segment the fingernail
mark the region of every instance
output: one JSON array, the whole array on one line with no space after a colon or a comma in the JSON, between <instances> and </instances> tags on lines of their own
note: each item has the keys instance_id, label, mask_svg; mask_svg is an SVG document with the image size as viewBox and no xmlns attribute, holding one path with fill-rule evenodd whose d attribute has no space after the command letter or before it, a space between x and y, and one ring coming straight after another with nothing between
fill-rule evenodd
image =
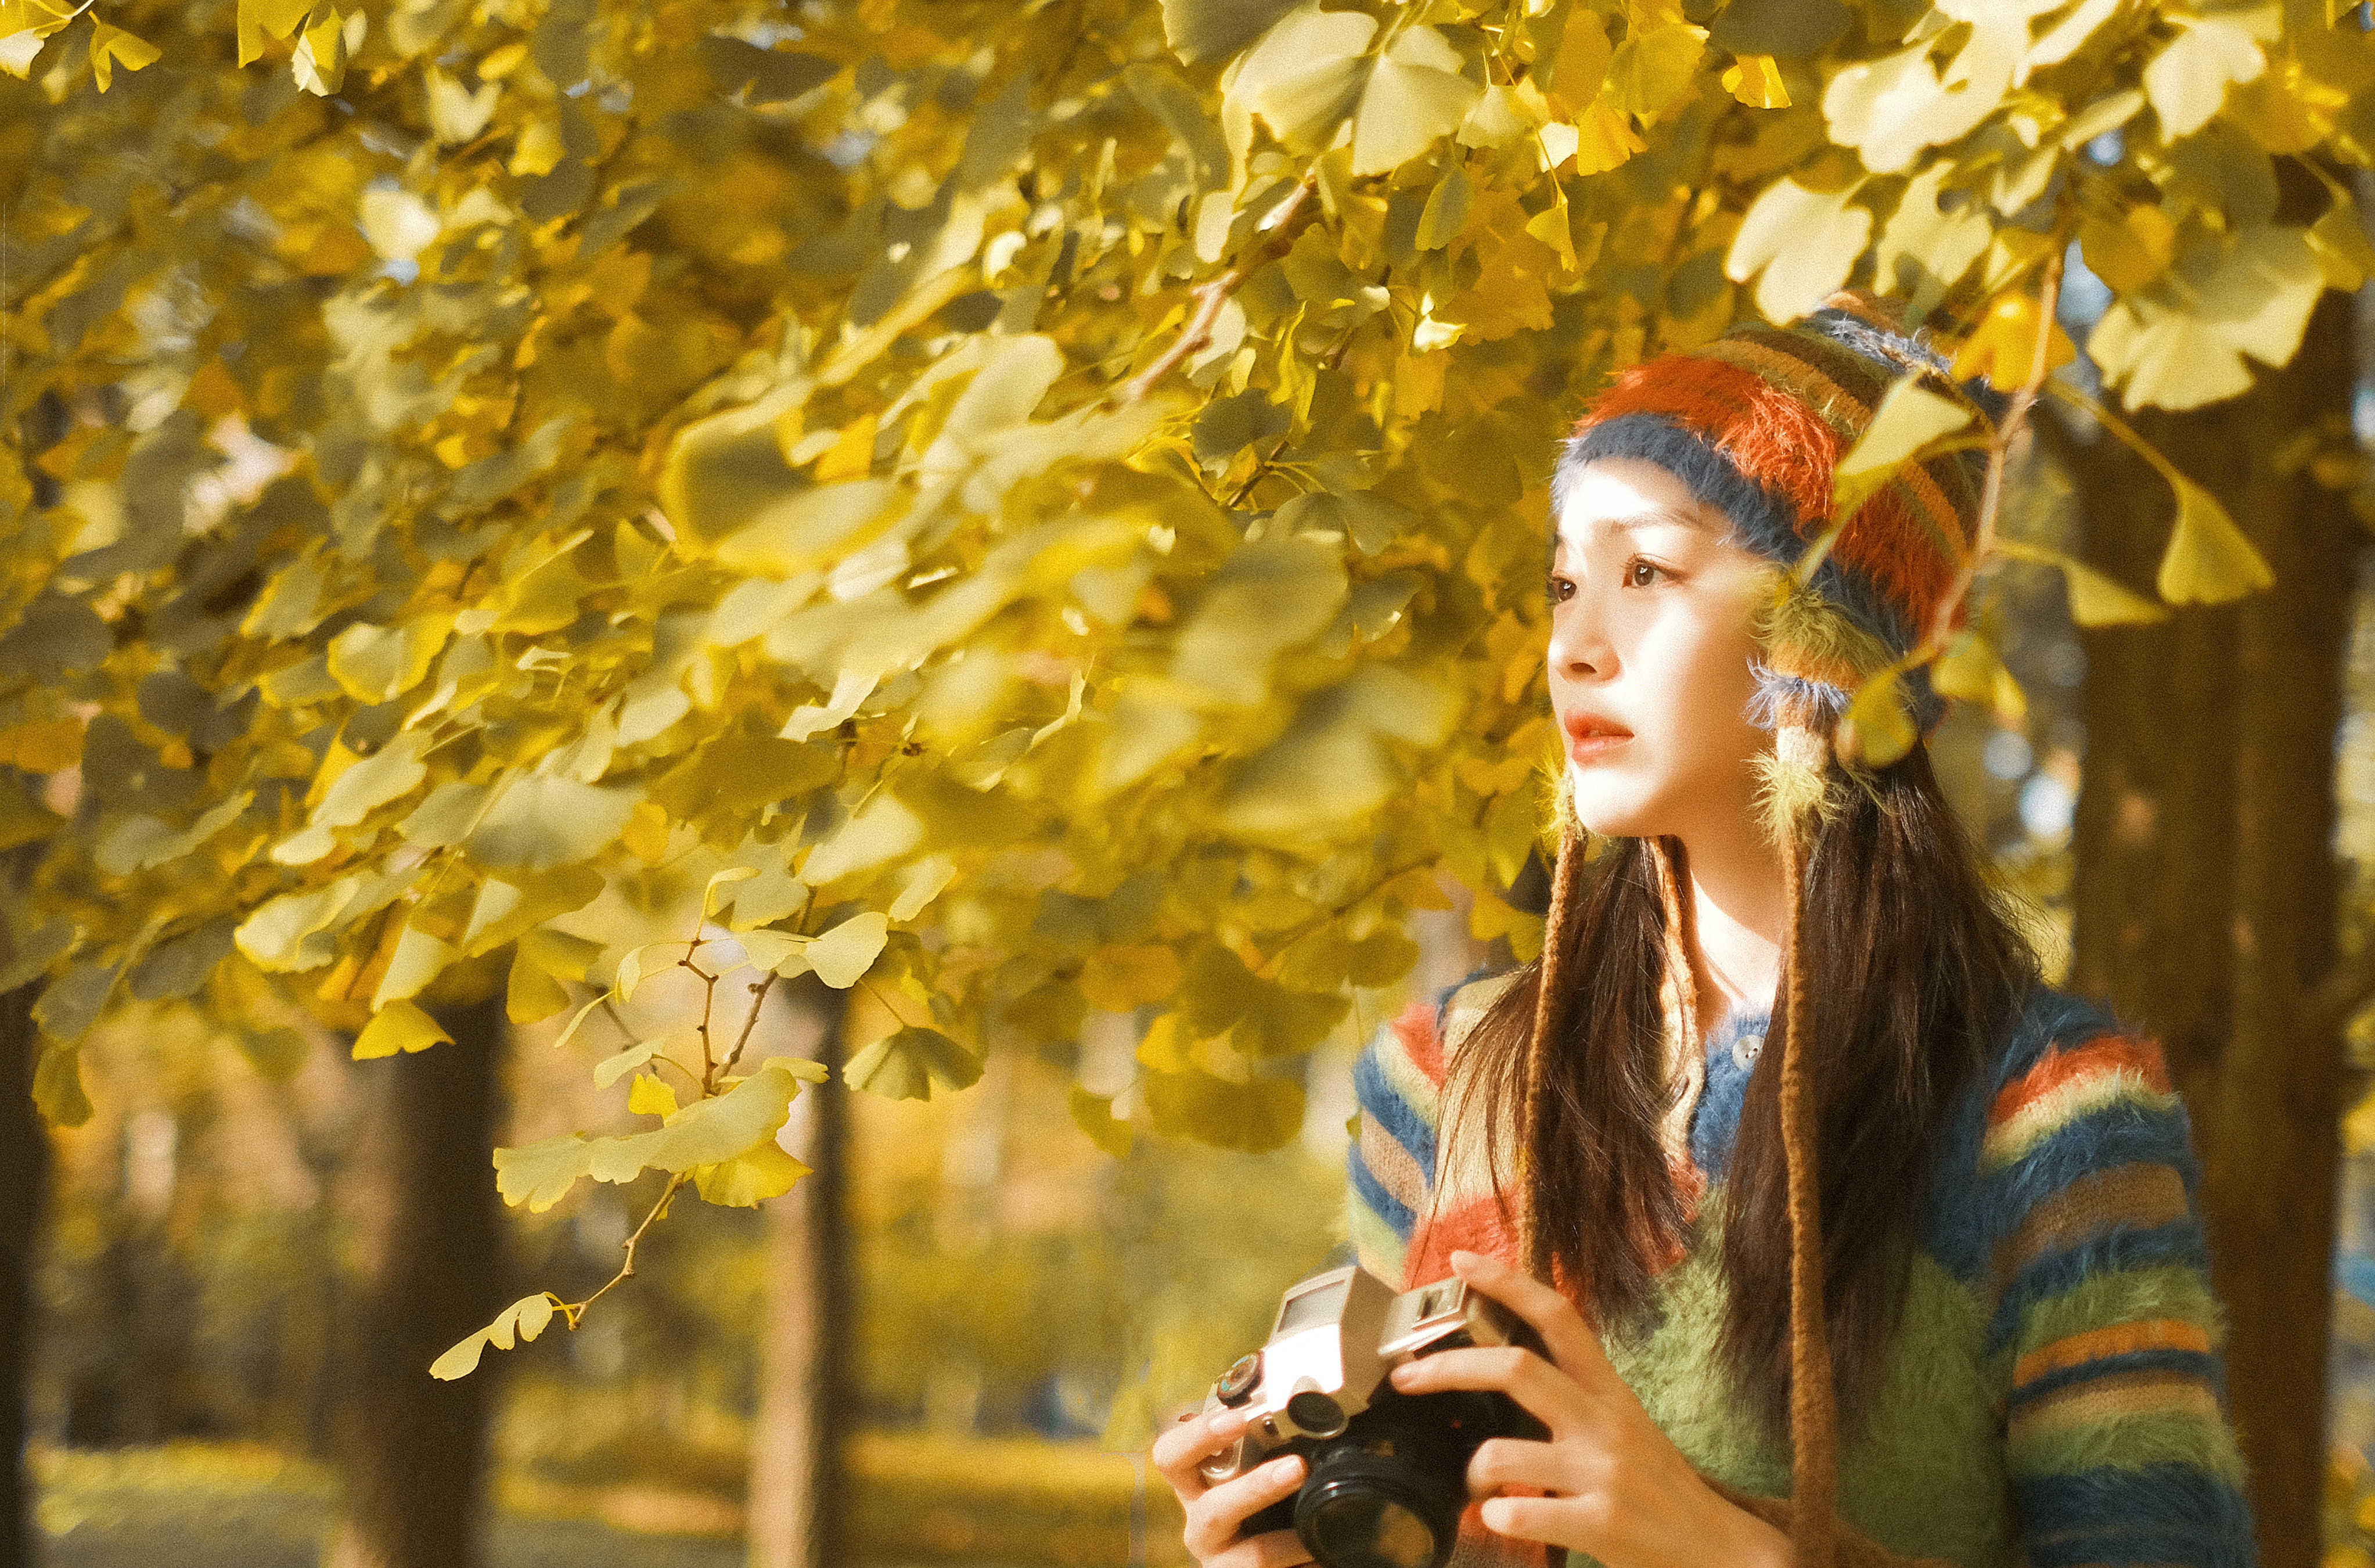
<instances>
[{"instance_id":1,"label":"fingernail","mask_svg":"<svg viewBox=\"0 0 2375 1568\"><path fill-rule=\"evenodd\" d=\"M1396 1388L1404 1388L1418 1378L1419 1369L1417 1362L1405 1362L1392 1369L1389 1374L1389 1380Z\"/></svg>"},{"instance_id":2,"label":"fingernail","mask_svg":"<svg viewBox=\"0 0 2375 1568\"><path fill-rule=\"evenodd\" d=\"M1282 1480L1300 1474L1304 1463L1300 1456L1291 1455L1271 1463L1270 1469L1272 1476Z\"/></svg>"}]
</instances>

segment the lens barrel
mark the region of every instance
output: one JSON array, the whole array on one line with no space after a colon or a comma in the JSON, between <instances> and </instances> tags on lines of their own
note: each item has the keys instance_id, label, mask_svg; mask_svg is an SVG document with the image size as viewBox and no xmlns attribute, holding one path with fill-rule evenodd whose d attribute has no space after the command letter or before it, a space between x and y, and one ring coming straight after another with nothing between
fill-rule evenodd
<instances>
[{"instance_id":1,"label":"lens barrel","mask_svg":"<svg viewBox=\"0 0 2375 1568\"><path fill-rule=\"evenodd\" d=\"M1338 1443L1317 1456L1295 1502L1294 1522L1297 1534L1321 1568L1440 1568L1450 1553L1465 1496L1465 1450L1422 1428L1403 1426L1389 1435L1370 1431L1359 1440Z\"/></svg>"}]
</instances>

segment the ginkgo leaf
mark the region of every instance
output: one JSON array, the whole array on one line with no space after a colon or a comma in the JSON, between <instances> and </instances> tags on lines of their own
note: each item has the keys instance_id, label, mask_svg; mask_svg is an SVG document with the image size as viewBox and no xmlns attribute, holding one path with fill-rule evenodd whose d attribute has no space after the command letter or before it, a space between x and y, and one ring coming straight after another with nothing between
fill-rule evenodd
<instances>
[{"instance_id":1,"label":"ginkgo leaf","mask_svg":"<svg viewBox=\"0 0 2375 1568\"><path fill-rule=\"evenodd\" d=\"M679 1108L674 1090L664 1080L656 1075L638 1074L631 1084L627 1106L630 1114L673 1116Z\"/></svg>"},{"instance_id":2,"label":"ginkgo leaf","mask_svg":"<svg viewBox=\"0 0 2375 1568\"><path fill-rule=\"evenodd\" d=\"M430 1366L431 1376L443 1381L458 1380L476 1370L487 1347L509 1350L517 1343L534 1340L549 1325L555 1313L552 1297L541 1291L508 1306L487 1327L470 1335L440 1355Z\"/></svg>"},{"instance_id":3,"label":"ginkgo leaf","mask_svg":"<svg viewBox=\"0 0 2375 1568\"><path fill-rule=\"evenodd\" d=\"M364 192L359 207L363 231L373 250L387 261L409 264L437 238L443 227L435 212L419 196L402 189L382 188Z\"/></svg>"},{"instance_id":4,"label":"ginkgo leaf","mask_svg":"<svg viewBox=\"0 0 2375 1568\"><path fill-rule=\"evenodd\" d=\"M781 1149L777 1144L770 1140L730 1161L696 1167L693 1173L697 1192L705 1202L723 1207L755 1207L758 1203L789 1193L799 1179L811 1173L810 1168Z\"/></svg>"},{"instance_id":5,"label":"ginkgo leaf","mask_svg":"<svg viewBox=\"0 0 2375 1568\"><path fill-rule=\"evenodd\" d=\"M1834 140L1857 149L1866 169L1874 174L1905 171L1925 147L1953 142L1973 130L2002 104L2027 43L2027 25L2012 7L1981 7L1967 18L1972 29L1943 73L1932 61L1932 41L1926 37L1883 59L1849 64L1831 77L1821 103Z\"/></svg>"},{"instance_id":6,"label":"ginkgo leaf","mask_svg":"<svg viewBox=\"0 0 2375 1568\"><path fill-rule=\"evenodd\" d=\"M121 823L100 841L93 856L102 872L120 877L176 860L206 843L240 818L254 798L253 791L240 793L216 804L183 829L177 830L152 817L135 816Z\"/></svg>"},{"instance_id":7,"label":"ginkgo leaf","mask_svg":"<svg viewBox=\"0 0 2375 1568\"><path fill-rule=\"evenodd\" d=\"M1161 10L1166 42L1182 60L1191 65L1232 55L1257 39L1286 12L1293 0L1162 0Z\"/></svg>"},{"instance_id":8,"label":"ginkgo leaf","mask_svg":"<svg viewBox=\"0 0 2375 1568\"><path fill-rule=\"evenodd\" d=\"M1457 130L1482 92L1481 87L1463 77L1461 57L1435 28L1421 25L1403 28L1377 61L1362 94L1354 122L1352 171L1355 175L1388 172L1424 151L1434 141Z\"/></svg>"},{"instance_id":9,"label":"ginkgo leaf","mask_svg":"<svg viewBox=\"0 0 2375 1568\"><path fill-rule=\"evenodd\" d=\"M868 1045L854 1055L844 1069L844 1079L853 1087L885 1098L928 1100L934 1085L961 1091L978 1080L983 1069L980 1060L958 1042L935 1030L910 1025Z\"/></svg>"},{"instance_id":10,"label":"ginkgo leaf","mask_svg":"<svg viewBox=\"0 0 2375 1568\"><path fill-rule=\"evenodd\" d=\"M803 953L807 962L826 984L837 989L846 989L860 980L880 953L887 940L888 918L882 912L869 911L850 918L809 942Z\"/></svg>"},{"instance_id":11,"label":"ginkgo leaf","mask_svg":"<svg viewBox=\"0 0 2375 1568\"><path fill-rule=\"evenodd\" d=\"M956 874L956 864L946 855L933 855L918 863L888 910L890 921L904 923L914 919L945 890Z\"/></svg>"},{"instance_id":12,"label":"ginkgo leaf","mask_svg":"<svg viewBox=\"0 0 2375 1568\"><path fill-rule=\"evenodd\" d=\"M79 1076L79 1048L50 1040L43 1043L34 1073L31 1096L36 1109L46 1122L55 1126L78 1127L89 1122L96 1112Z\"/></svg>"},{"instance_id":13,"label":"ginkgo leaf","mask_svg":"<svg viewBox=\"0 0 2375 1568\"><path fill-rule=\"evenodd\" d=\"M1725 259L1725 273L1736 282L1755 277L1757 308L1768 318L1778 323L1804 314L1846 281L1872 233L1873 214L1851 201L1855 187L1829 193L1814 191L1787 177L1767 187L1751 206L1733 239Z\"/></svg>"},{"instance_id":14,"label":"ginkgo leaf","mask_svg":"<svg viewBox=\"0 0 2375 1568\"><path fill-rule=\"evenodd\" d=\"M1425 149L1434 140L1457 130L1483 90L1465 77L1461 57L1436 29L1423 25L1403 28L1374 61L1366 54L1377 23L1359 12L1322 12L1313 4L1290 12L1266 33L1240 66L1231 95L1266 121L1283 142L1306 148L1324 145L1346 118L1353 120L1351 171L1355 175L1389 171Z\"/></svg>"},{"instance_id":15,"label":"ginkgo leaf","mask_svg":"<svg viewBox=\"0 0 2375 1568\"><path fill-rule=\"evenodd\" d=\"M1909 180L1874 249L1875 287L1884 292L1913 292L1922 278L1943 290L1960 281L1986 252L1994 230L1980 203L1965 202L1950 214L1941 203L1946 183L1956 172L1954 160L1942 159Z\"/></svg>"},{"instance_id":16,"label":"ginkgo leaf","mask_svg":"<svg viewBox=\"0 0 2375 1568\"><path fill-rule=\"evenodd\" d=\"M1938 439L1968 427L1975 417L1968 407L1920 386L1919 376L1909 373L1892 383L1884 394L1868 426L1835 466L1832 519L1852 518L1866 500L1887 483L1903 465Z\"/></svg>"},{"instance_id":17,"label":"ginkgo leaf","mask_svg":"<svg viewBox=\"0 0 2375 1568\"><path fill-rule=\"evenodd\" d=\"M896 516L895 507L911 494L892 481L861 478L791 492L752 513L746 523L726 536L717 547L720 563L738 571L791 578L865 544Z\"/></svg>"},{"instance_id":18,"label":"ginkgo leaf","mask_svg":"<svg viewBox=\"0 0 2375 1568\"><path fill-rule=\"evenodd\" d=\"M597 1065L593 1071L593 1079L597 1089L606 1090L611 1087L621 1078L639 1069L668 1051L674 1037L662 1037L634 1044Z\"/></svg>"},{"instance_id":19,"label":"ginkgo leaf","mask_svg":"<svg viewBox=\"0 0 2375 1568\"><path fill-rule=\"evenodd\" d=\"M452 1037L429 1014L409 1000L396 1000L380 1008L356 1038L350 1052L355 1060L367 1060L421 1051L436 1044L451 1043Z\"/></svg>"},{"instance_id":20,"label":"ginkgo leaf","mask_svg":"<svg viewBox=\"0 0 2375 1568\"><path fill-rule=\"evenodd\" d=\"M28 28L0 37L0 68L21 79L28 78L32 64L41 53L46 41L46 34L41 30Z\"/></svg>"},{"instance_id":21,"label":"ginkgo leaf","mask_svg":"<svg viewBox=\"0 0 2375 1568\"><path fill-rule=\"evenodd\" d=\"M833 836L812 849L800 869L801 881L820 889L857 872L868 870L910 850L924 838L924 826L915 814L893 797L879 796L854 815Z\"/></svg>"},{"instance_id":22,"label":"ginkgo leaf","mask_svg":"<svg viewBox=\"0 0 2375 1568\"><path fill-rule=\"evenodd\" d=\"M2272 366L2287 362L2297 348L2326 281L2318 258L2303 230L2263 225L2192 246L2146 291L2117 300L2096 324L2086 352L2130 407L2195 407L2238 395L2251 384L2246 357Z\"/></svg>"},{"instance_id":23,"label":"ginkgo leaf","mask_svg":"<svg viewBox=\"0 0 2375 1568\"><path fill-rule=\"evenodd\" d=\"M561 1200L590 1171L591 1145L582 1134L572 1133L519 1148L496 1149L493 1154L500 1195L507 1204L516 1207L524 1204L532 1213L545 1212Z\"/></svg>"},{"instance_id":24,"label":"ginkgo leaf","mask_svg":"<svg viewBox=\"0 0 2375 1568\"><path fill-rule=\"evenodd\" d=\"M1920 738L1905 708L1900 678L1893 673L1885 673L1864 682L1856 692L1839 724L1837 742L1841 758L1867 770L1884 768L1904 757Z\"/></svg>"},{"instance_id":25,"label":"ginkgo leaf","mask_svg":"<svg viewBox=\"0 0 2375 1568\"><path fill-rule=\"evenodd\" d=\"M1365 73L1365 53L1377 25L1375 18L1358 12L1322 12L1315 2L1295 7L1270 28L1240 64L1229 96L1260 117L1287 145L1307 147L1322 144L1356 106Z\"/></svg>"},{"instance_id":26,"label":"ginkgo leaf","mask_svg":"<svg viewBox=\"0 0 2375 1568\"><path fill-rule=\"evenodd\" d=\"M566 778L539 775L514 780L486 808L461 846L475 860L488 867L535 870L589 859L619 836L638 800L628 789L584 784Z\"/></svg>"},{"instance_id":27,"label":"ginkgo leaf","mask_svg":"<svg viewBox=\"0 0 2375 1568\"><path fill-rule=\"evenodd\" d=\"M2259 76L2266 65L2261 48L2244 26L2228 18L2174 14L2169 18L2179 31L2143 69L2143 85L2167 139L2191 136L2220 110L2230 84L2247 82Z\"/></svg>"},{"instance_id":28,"label":"ginkgo leaf","mask_svg":"<svg viewBox=\"0 0 2375 1568\"><path fill-rule=\"evenodd\" d=\"M371 1001L373 1008L384 1009L389 1004L419 995L460 956L455 947L408 924L400 934L396 948Z\"/></svg>"},{"instance_id":29,"label":"ginkgo leaf","mask_svg":"<svg viewBox=\"0 0 2375 1568\"><path fill-rule=\"evenodd\" d=\"M1777 61L1769 55L1745 55L1739 58L1722 76L1721 84L1737 100L1749 107L1759 109L1788 108L1790 100Z\"/></svg>"},{"instance_id":30,"label":"ginkgo leaf","mask_svg":"<svg viewBox=\"0 0 2375 1568\"><path fill-rule=\"evenodd\" d=\"M2167 619L2168 612L2162 606L2133 591L2108 575L2071 557L2046 548L1998 536L1993 544L1996 552L2014 559L2028 560L2057 568L2064 576L2072 619L2082 627L2150 623Z\"/></svg>"},{"instance_id":31,"label":"ginkgo leaf","mask_svg":"<svg viewBox=\"0 0 2375 1568\"><path fill-rule=\"evenodd\" d=\"M157 46L124 30L93 18L93 35L89 41L89 56L96 84L103 93L112 83L111 65L119 64L129 71L140 70L161 57L161 52Z\"/></svg>"},{"instance_id":32,"label":"ginkgo leaf","mask_svg":"<svg viewBox=\"0 0 2375 1568\"><path fill-rule=\"evenodd\" d=\"M2177 519L2157 572L2156 585L2162 599L2173 604L2228 602L2273 585L2275 578L2265 560L2208 490L2172 470L2165 474L2176 490Z\"/></svg>"},{"instance_id":33,"label":"ginkgo leaf","mask_svg":"<svg viewBox=\"0 0 2375 1568\"><path fill-rule=\"evenodd\" d=\"M1973 628L1956 632L1946 649L1929 667L1931 688L1940 695L1986 707L2003 722L2015 724L2026 716L2026 698L1990 642Z\"/></svg>"},{"instance_id":34,"label":"ginkgo leaf","mask_svg":"<svg viewBox=\"0 0 2375 1568\"><path fill-rule=\"evenodd\" d=\"M431 65L424 74L431 126L439 141L448 146L458 146L476 139L491 118L499 99L502 83L491 80L484 81L473 90L444 72Z\"/></svg>"},{"instance_id":35,"label":"ginkgo leaf","mask_svg":"<svg viewBox=\"0 0 2375 1568\"><path fill-rule=\"evenodd\" d=\"M774 1138L784 1124L799 1081L782 1058L769 1057L750 1076L721 1094L696 1100L672 1114L663 1126L642 1134L589 1140L585 1147L587 1174L597 1181L620 1185L653 1168L676 1174L738 1158Z\"/></svg>"},{"instance_id":36,"label":"ginkgo leaf","mask_svg":"<svg viewBox=\"0 0 2375 1568\"><path fill-rule=\"evenodd\" d=\"M1707 29L1676 21L1631 35L1615 50L1608 69L1605 92L1615 108L1625 112L1646 116L1658 114L1675 103L1688 89L1705 46Z\"/></svg>"},{"instance_id":37,"label":"ginkgo leaf","mask_svg":"<svg viewBox=\"0 0 2375 1568\"><path fill-rule=\"evenodd\" d=\"M1266 1079L1238 1083L1193 1067L1184 1072L1151 1071L1144 1079L1143 1095L1156 1130L1190 1136L1223 1147L1258 1154L1282 1147L1301 1132L1306 1098L1302 1086L1291 1079Z\"/></svg>"}]
</instances>

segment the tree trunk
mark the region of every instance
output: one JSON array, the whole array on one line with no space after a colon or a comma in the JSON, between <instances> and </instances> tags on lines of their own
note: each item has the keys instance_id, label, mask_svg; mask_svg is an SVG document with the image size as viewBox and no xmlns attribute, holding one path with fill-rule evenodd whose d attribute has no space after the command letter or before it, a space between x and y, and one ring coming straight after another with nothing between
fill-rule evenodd
<instances>
[{"instance_id":1,"label":"tree trunk","mask_svg":"<svg viewBox=\"0 0 2375 1568\"><path fill-rule=\"evenodd\" d=\"M2235 1416L2253 1468L2263 1563L2272 1568L2310 1568L2322 1559L2325 1390L2339 1166L2345 1018L2314 1018L2305 1000L2334 962L2340 877L2333 848L2335 821L2334 740L2342 714L2345 654L2363 535L2341 494L2273 473L2265 461L2266 435L2298 430L2332 412L2346 417L2355 371L2349 300L2328 295L2294 364L2255 395L2261 454L2234 510L2277 574L2278 591L2251 598L2242 608L2239 657L2241 691L2237 800L2234 1030L2223 1062L2204 1197L2220 1289L2235 1326L2228 1355Z\"/></svg>"},{"instance_id":2,"label":"tree trunk","mask_svg":"<svg viewBox=\"0 0 2375 1568\"><path fill-rule=\"evenodd\" d=\"M49 1160L47 1132L32 1104L31 1088L39 1039L30 1013L37 987L27 985L0 996L0 1190L8 1199L0 1208L0 1445L5 1445L6 1464L0 1467L0 1568L29 1568L34 1560L33 1490L24 1464L27 1432L27 1397L34 1313L35 1240L42 1213Z\"/></svg>"},{"instance_id":3,"label":"tree trunk","mask_svg":"<svg viewBox=\"0 0 2375 1568\"><path fill-rule=\"evenodd\" d=\"M2275 570L2277 588L2227 609L2180 611L2165 626L2088 634L2087 762L2078 813L2073 982L2161 1035L2195 1120L2215 1280L2232 1319L2227 1352L2232 1411L2251 1468L2263 1562L2268 1568L2313 1568L2322 1556L2324 1382L2339 1142L2343 1020L2319 1016L2307 998L2333 964L2338 908L2334 750L2361 535L2343 499L2301 476L2279 477L2268 457L2287 434L2346 408L2355 371L2349 301L2328 296L2293 363L2239 401L2204 413L2140 419L2141 432L2222 501ZM2076 464L2093 559L2130 583L2149 580L2168 530L2168 489L2105 437Z\"/></svg>"},{"instance_id":4,"label":"tree trunk","mask_svg":"<svg viewBox=\"0 0 2375 1568\"><path fill-rule=\"evenodd\" d=\"M825 1083L804 1089L794 1107L799 1158L814 1171L789 1194L767 1204L768 1305L760 1357L760 1387L753 1426L746 1534L748 1568L825 1568L849 1560L838 1458L849 1398L842 1371L850 1357L850 1285L845 1196L849 1146L847 1089L839 1077L847 993L803 984L794 1005L816 1027L814 1044L794 1043L794 1054L809 1051L832 1071Z\"/></svg>"},{"instance_id":5,"label":"tree trunk","mask_svg":"<svg viewBox=\"0 0 2375 1568\"><path fill-rule=\"evenodd\" d=\"M368 1184L360 1302L346 1340L344 1395L336 1422L344 1501L327 1562L330 1568L479 1568L487 1425L496 1366L450 1384L431 1379L427 1366L447 1347L487 1323L505 1303L502 1213L490 1164L507 1031L501 990L483 1001L437 1013L453 1042L413 1055L355 1065L372 1111L357 1173Z\"/></svg>"}]
</instances>

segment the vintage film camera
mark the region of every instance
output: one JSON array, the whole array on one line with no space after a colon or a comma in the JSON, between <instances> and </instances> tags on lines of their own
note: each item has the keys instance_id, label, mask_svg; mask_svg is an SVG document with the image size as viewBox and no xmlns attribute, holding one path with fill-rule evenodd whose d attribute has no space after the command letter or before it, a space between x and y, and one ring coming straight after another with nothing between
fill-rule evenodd
<instances>
[{"instance_id":1,"label":"vintage film camera","mask_svg":"<svg viewBox=\"0 0 2375 1568\"><path fill-rule=\"evenodd\" d=\"M1494 1436L1542 1437L1545 1430L1505 1395L1491 1391L1447 1391L1407 1397L1387 1382L1392 1367L1441 1350L1516 1343L1540 1349L1531 1330L1511 1312L1453 1277L1401 1293L1355 1265L1310 1276L1288 1289L1267 1343L1233 1364L1216 1383L1204 1409L1241 1409L1251 1421L1239 1442L1204 1463L1202 1476L1217 1484L1283 1454L1301 1454L1308 1466L1299 1491L1247 1519L1247 1536L1292 1527L1321 1568L1441 1568L1449 1554L1466 1496L1465 1468L1480 1444Z\"/></svg>"}]
</instances>

